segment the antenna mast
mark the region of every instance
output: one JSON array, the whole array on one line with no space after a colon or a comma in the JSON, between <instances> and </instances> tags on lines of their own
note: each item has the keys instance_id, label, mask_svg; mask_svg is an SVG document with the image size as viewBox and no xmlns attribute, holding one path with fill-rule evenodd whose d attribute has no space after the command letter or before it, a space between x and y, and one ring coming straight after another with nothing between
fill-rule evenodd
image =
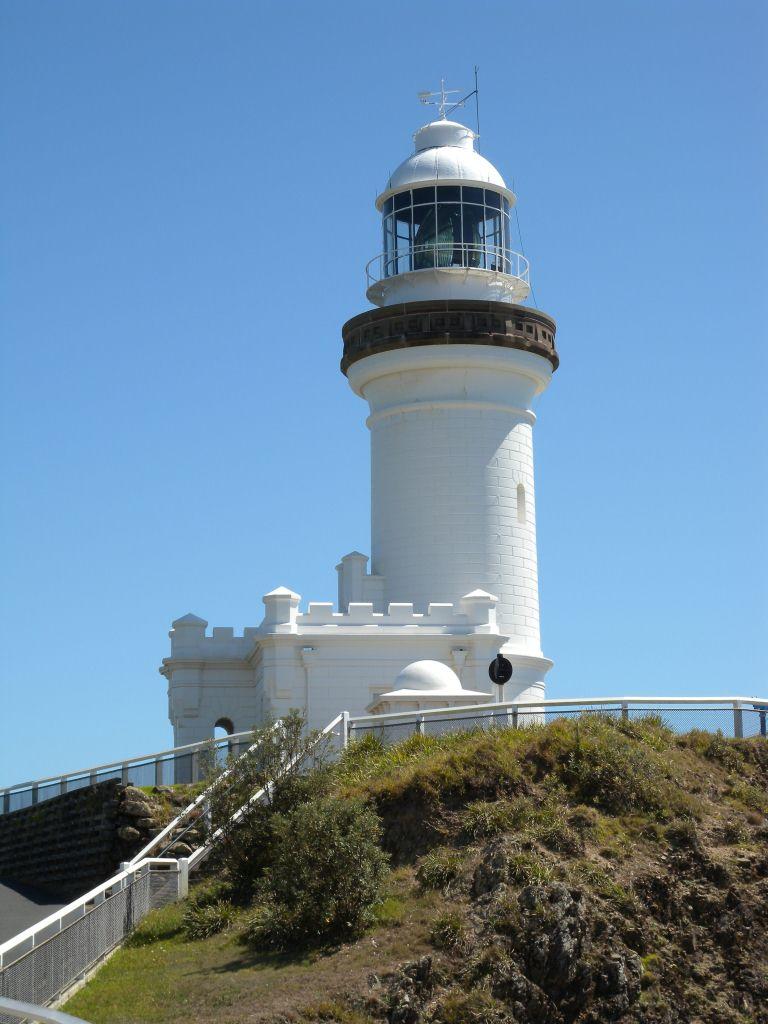
<instances>
[{"instance_id":1,"label":"antenna mast","mask_svg":"<svg viewBox=\"0 0 768 1024\"><path fill-rule=\"evenodd\" d=\"M425 105L433 105L437 107L441 119L446 119L456 108L464 106L467 100L474 96L475 100L477 129L476 136L479 137L480 132L479 109L478 66L474 66L474 72L475 88L459 100L450 104L449 96L461 91L457 89L449 90L445 89L445 79L441 77L440 90L435 92L425 91L418 93L418 100Z\"/></svg>"}]
</instances>

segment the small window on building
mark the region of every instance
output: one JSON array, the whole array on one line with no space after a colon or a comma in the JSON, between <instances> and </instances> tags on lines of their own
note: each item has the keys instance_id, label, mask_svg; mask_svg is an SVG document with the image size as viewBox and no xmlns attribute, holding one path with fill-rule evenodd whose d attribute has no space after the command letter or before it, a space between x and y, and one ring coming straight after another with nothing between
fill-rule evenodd
<instances>
[{"instance_id":1,"label":"small window on building","mask_svg":"<svg viewBox=\"0 0 768 1024\"><path fill-rule=\"evenodd\" d=\"M533 329L531 325L526 325L526 332L530 334L531 333L533 333Z\"/></svg>"},{"instance_id":2,"label":"small window on building","mask_svg":"<svg viewBox=\"0 0 768 1024\"><path fill-rule=\"evenodd\" d=\"M517 486L517 523L526 524L526 498L524 485L520 482Z\"/></svg>"}]
</instances>

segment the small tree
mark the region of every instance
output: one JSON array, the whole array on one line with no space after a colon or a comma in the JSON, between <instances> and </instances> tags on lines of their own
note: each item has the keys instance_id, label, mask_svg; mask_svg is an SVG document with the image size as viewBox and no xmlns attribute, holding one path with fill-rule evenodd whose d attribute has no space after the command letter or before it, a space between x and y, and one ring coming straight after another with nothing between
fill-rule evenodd
<instances>
[{"instance_id":1,"label":"small tree","mask_svg":"<svg viewBox=\"0 0 768 1024\"><path fill-rule=\"evenodd\" d=\"M239 899L246 900L252 895L254 885L271 859L273 836L273 822L276 812L286 810L320 790L324 784L323 767L327 759L329 739L316 731L306 731L304 715L293 709L281 720L253 729L251 744L254 748L248 755L230 758L225 773L211 795L208 806L212 831L222 830L215 848L217 858L227 871Z\"/></svg>"},{"instance_id":2,"label":"small tree","mask_svg":"<svg viewBox=\"0 0 768 1024\"><path fill-rule=\"evenodd\" d=\"M381 899L383 883L388 872L388 858L380 846L381 824L377 815L360 800L326 797L296 806L290 813L274 817L272 860L257 891L257 898L261 905L246 935L248 942L258 948L281 950L345 941L357 937L373 921L373 907Z\"/></svg>"}]
</instances>

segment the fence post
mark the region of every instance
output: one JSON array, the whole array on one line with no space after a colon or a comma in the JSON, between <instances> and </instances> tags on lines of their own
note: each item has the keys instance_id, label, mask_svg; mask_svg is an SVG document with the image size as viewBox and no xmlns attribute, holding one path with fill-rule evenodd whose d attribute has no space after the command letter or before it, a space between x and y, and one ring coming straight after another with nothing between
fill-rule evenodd
<instances>
[{"instance_id":1,"label":"fence post","mask_svg":"<svg viewBox=\"0 0 768 1024\"><path fill-rule=\"evenodd\" d=\"M347 711L343 711L342 714L341 731L342 749L346 749L349 743L350 737L350 713Z\"/></svg>"},{"instance_id":2,"label":"fence post","mask_svg":"<svg viewBox=\"0 0 768 1024\"><path fill-rule=\"evenodd\" d=\"M629 708L627 702L621 702L621 717L623 721L629 721Z\"/></svg>"},{"instance_id":3,"label":"fence post","mask_svg":"<svg viewBox=\"0 0 768 1024\"><path fill-rule=\"evenodd\" d=\"M89 774L89 786L96 786L98 777L96 771L91 771Z\"/></svg>"},{"instance_id":4,"label":"fence post","mask_svg":"<svg viewBox=\"0 0 768 1024\"><path fill-rule=\"evenodd\" d=\"M121 766L121 784L128 786L129 782L129 767L127 763L123 763Z\"/></svg>"},{"instance_id":5,"label":"fence post","mask_svg":"<svg viewBox=\"0 0 768 1024\"><path fill-rule=\"evenodd\" d=\"M39 788L36 782L35 784L32 785L31 792L31 802L33 806L37 804L39 799Z\"/></svg>"},{"instance_id":6,"label":"fence post","mask_svg":"<svg viewBox=\"0 0 768 1024\"><path fill-rule=\"evenodd\" d=\"M512 707L512 727L517 730L519 726L519 710L517 706Z\"/></svg>"},{"instance_id":7,"label":"fence post","mask_svg":"<svg viewBox=\"0 0 768 1024\"><path fill-rule=\"evenodd\" d=\"M10 813L10 799L11 795L10 790L6 789L3 793L3 814L7 814Z\"/></svg>"},{"instance_id":8,"label":"fence post","mask_svg":"<svg viewBox=\"0 0 768 1024\"><path fill-rule=\"evenodd\" d=\"M734 736L737 738L743 738L743 713L741 703L736 700L733 704L734 730Z\"/></svg>"},{"instance_id":9,"label":"fence post","mask_svg":"<svg viewBox=\"0 0 768 1024\"><path fill-rule=\"evenodd\" d=\"M183 857L178 859L178 898L183 898L187 896L189 891L189 858Z\"/></svg>"},{"instance_id":10,"label":"fence post","mask_svg":"<svg viewBox=\"0 0 768 1024\"><path fill-rule=\"evenodd\" d=\"M65 794L68 790L68 780L67 776L60 777L59 787L60 785L60 795Z\"/></svg>"},{"instance_id":11,"label":"fence post","mask_svg":"<svg viewBox=\"0 0 768 1024\"><path fill-rule=\"evenodd\" d=\"M418 716L417 721L417 726L416 731L419 735L424 736L425 734L425 718L423 714Z\"/></svg>"},{"instance_id":12,"label":"fence post","mask_svg":"<svg viewBox=\"0 0 768 1024\"><path fill-rule=\"evenodd\" d=\"M768 716L766 708L758 706L757 709L759 713L760 733L761 737L766 737L767 733L767 718Z\"/></svg>"},{"instance_id":13,"label":"fence post","mask_svg":"<svg viewBox=\"0 0 768 1024\"><path fill-rule=\"evenodd\" d=\"M157 788L163 784L163 763L161 758L156 758L154 764L154 784Z\"/></svg>"},{"instance_id":14,"label":"fence post","mask_svg":"<svg viewBox=\"0 0 768 1024\"><path fill-rule=\"evenodd\" d=\"M190 781L194 783L199 781L199 773L200 769L199 764L199 750L195 749L191 754L191 779Z\"/></svg>"}]
</instances>

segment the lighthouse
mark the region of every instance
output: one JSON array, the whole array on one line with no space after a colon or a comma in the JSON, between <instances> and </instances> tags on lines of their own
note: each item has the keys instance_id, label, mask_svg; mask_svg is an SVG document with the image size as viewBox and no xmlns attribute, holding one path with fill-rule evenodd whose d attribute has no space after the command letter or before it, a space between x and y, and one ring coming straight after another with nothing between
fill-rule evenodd
<instances>
[{"instance_id":1,"label":"lighthouse","mask_svg":"<svg viewBox=\"0 0 768 1024\"><path fill-rule=\"evenodd\" d=\"M368 403L371 440L372 573L382 578L383 603L409 601L421 612L432 602L454 602L477 588L497 596L497 623L508 636L502 650L514 663L516 654L541 659L533 446L534 400L546 389L557 366L554 320L540 311L521 304L530 292L528 261L514 249L511 216L516 199L495 167L475 150L475 135L468 127L442 117L415 132L413 153L398 166L375 203L382 220L383 247L367 268L367 298L377 306L345 323L342 368L353 390ZM541 660L542 676L550 663Z\"/></svg>"},{"instance_id":2,"label":"lighthouse","mask_svg":"<svg viewBox=\"0 0 768 1024\"><path fill-rule=\"evenodd\" d=\"M474 131L449 117L445 91L441 89L437 119L416 130L413 151L393 172L376 200L382 244L365 269L367 308L343 324L341 369L353 391L366 403L371 456L371 554L350 551L337 563L337 601L303 601L299 594L284 584L264 595L262 620L239 635L189 612L172 623L171 653L159 669L168 681L169 711L177 744L205 739L217 727L238 732L297 707L312 727L322 727L342 710L358 714L484 703L500 696L488 677L489 662L502 652L514 667L503 696L513 700L541 700L551 661L541 652L533 449L534 405L558 366L553 318L525 304L530 291L530 267L513 242L512 219L516 198L497 169L477 151Z\"/></svg>"}]
</instances>

